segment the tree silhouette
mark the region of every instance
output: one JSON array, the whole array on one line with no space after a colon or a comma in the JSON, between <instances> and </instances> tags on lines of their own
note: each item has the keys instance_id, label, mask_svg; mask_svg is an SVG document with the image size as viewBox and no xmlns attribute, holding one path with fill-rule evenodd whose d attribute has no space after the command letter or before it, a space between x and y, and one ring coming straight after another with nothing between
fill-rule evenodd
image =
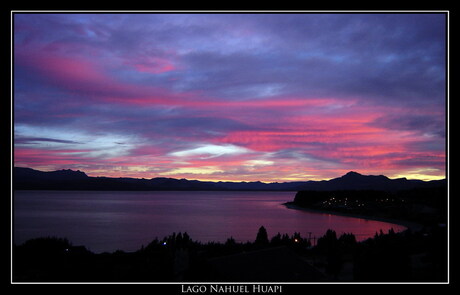
<instances>
[{"instance_id":1,"label":"tree silhouette","mask_svg":"<svg viewBox=\"0 0 460 295\"><path fill-rule=\"evenodd\" d=\"M334 230L328 229L325 235L324 236L319 238L317 244L318 249L319 249L326 252L332 252L337 250L338 246L338 241L336 233Z\"/></svg>"},{"instance_id":2,"label":"tree silhouette","mask_svg":"<svg viewBox=\"0 0 460 295\"><path fill-rule=\"evenodd\" d=\"M327 262L326 268L326 272L331 275L332 275L335 280L337 279L342 266L342 263L339 251L339 241L337 238L336 232L334 230L328 229L326 233L323 237L319 238L317 246L319 251L325 254Z\"/></svg>"},{"instance_id":3,"label":"tree silhouette","mask_svg":"<svg viewBox=\"0 0 460 295\"><path fill-rule=\"evenodd\" d=\"M281 235L278 231L278 234L272 237L271 241L270 242L273 246L277 246L281 245L282 241L281 239Z\"/></svg>"},{"instance_id":4,"label":"tree silhouette","mask_svg":"<svg viewBox=\"0 0 460 295\"><path fill-rule=\"evenodd\" d=\"M345 253L352 253L356 250L358 243L357 245L356 237L351 233L343 233L338 239L339 249L342 254Z\"/></svg>"},{"instance_id":5,"label":"tree silhouette","mask_svg":"<svg viewBox=\"0 0 460 295\"><path fill-rule=\"evenodd\" d=\"M256 237L255 244L262 245L266 245L269 243L268 236L266 229L262 226L259 229L259 230Z\"/></svg>"},{"instance_id":6,"label":"tree silhouette","mask_svg":"<svg viewBox=\"0 0 460 295\"><path fill-rule=\"evenodd\" d=\"M284 245L289 245L291 243L291 239L287 233L283 234L283 235L281 239L281 243Z\"/></svg>"},{"instance_id":7,"label":"tree silhouette","mask_svg":"<svg viewBox=\"0 0 460 295\"><path fill-rule=\"evenodd\" d=\"M232 235L230 238L229 237L225 243L225 246L232 246L236 245L236 242L234 238L233 237Z\"/></svg>"}]
</instances>

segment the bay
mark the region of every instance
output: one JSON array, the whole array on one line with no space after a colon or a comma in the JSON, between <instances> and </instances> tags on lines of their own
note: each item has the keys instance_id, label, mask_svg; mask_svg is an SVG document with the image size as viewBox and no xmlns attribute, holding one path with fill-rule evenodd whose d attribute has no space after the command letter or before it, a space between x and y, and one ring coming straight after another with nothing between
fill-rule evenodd
<instances>
[{"instance_id":1,"label":"bay","mask_svg":"<svg viewBox=\"0 0 460 295\"><path fill-rule=\"evenodd\" d=\"M295 192L277 192L167 191L49 191L15 191L13 195L13 240L18 245L32 238L52 236L66 238L74 245L84 245L91 251L97 253L119 251L135 251L146 245L156 238L160 239L173 233L187 232L193 240L205 243L210 241L223 242L232 237L239 242L254 241L260 226L265 226L270 238L278 233L291 235L295 232L300 232L301 236L315 241L329 229L335 230L338 235L345 233L354 233L358 241L372 237L381 230L385 232L392 228L397 232L405 230L404 226L385 222L345 216L291 209L286 208L283 203L294 200Z\"/></svg>"}]
</instances>

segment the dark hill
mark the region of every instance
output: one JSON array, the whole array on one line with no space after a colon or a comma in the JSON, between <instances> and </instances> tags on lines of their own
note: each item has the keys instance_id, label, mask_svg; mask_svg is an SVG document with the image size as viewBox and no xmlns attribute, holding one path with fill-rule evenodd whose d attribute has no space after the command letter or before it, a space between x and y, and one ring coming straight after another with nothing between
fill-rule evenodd
<instances>
[{"instance_id":1,"label":"dark hill","mask_svg":"<svg viewBox=\"0 0 460 295\"><path fill-rule=\"evenodd\" d=\"M78 189L80 184L88 182L90 178L84 172L69 170L61 170L49 172L45 172L32 169L15 167L13 173L13 179L14 189Z\"/></svg>"},{"instance_id":2,"label":"dark hill","mask_svg":"<svg viewBox=\"0 0 460 295\"><path fill-rule=\"evenodd\" d=\"M74 171L69 169L65 170L61 170L49 172L44 172L36 170L30 168L26 168L14 167L14 177L19 179L24 178L31 178L45 180L70 180L85 179L89 177L85 173L78 170Z\"/></svg>"},{"instance_id":3,"label":"dark hill","mask_svg":"<svg viewBox=\"0 0 460 295\"><path fill-rule=\"evenodd\" d=\"M445 180L433 181L426 182L419 180L408 180L405 178L391 179L383 175L362 175L356 172L351 171L344 175L343 176L326 181L321 181L317 182L313 181L307 183L299 188L299 190L315 190L320 191L343 190L374 190L393 191L423 187L430 187L442 185L446 183Z\"/></svg>"}]
</instances>

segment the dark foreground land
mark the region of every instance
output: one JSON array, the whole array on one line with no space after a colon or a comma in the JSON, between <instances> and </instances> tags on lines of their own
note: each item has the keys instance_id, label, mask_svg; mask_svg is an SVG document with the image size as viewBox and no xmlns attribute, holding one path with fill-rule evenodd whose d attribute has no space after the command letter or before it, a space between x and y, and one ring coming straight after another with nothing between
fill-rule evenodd
<instances>
[{"instance_id":1,"label":"dark foreground land","mask_svg":"<svg viewBox=\"0 0 460 295\"><path fill-rule=\"evenodd\" d=\"M379 232L372 238L358 243L353 234L338 235L332 230L328 230L324 236L313 242L297 233L291 236L279 233L270 239L264 227L259 229L254 242L238 243L231 237L224 243L202 243L191 239L187 233L175 233L161 240L157 239L135 252L92 253L83 246L74 246L66 239L53 237L37 238L13 247L13 282L332 282L336 281L355 282L448 282L448 259L447 190L445 186L397 191L348 190L326 191L299 191L291 205L300 208L331 211L340 213L411 222L419 225L416 229L409 227L405 232L395 233L392 229L387 233Z\"/></svg>"},{"instance_id":2,"label":"dark foreground land","mask_svg":"<svg viewBox=\"0 0 460 295\"><path fill-rule=\"evenodd\" d=\"M92 253L83 246L74 246L66 239L51 237L30 240L21 245L15 245L13 251L13 282L219 282L321 282L342 281L365 282L447 282L447 227L433 226L418 232L406 231L398 234L391 230L387 233L376 233L374 238L358 243L352 234L344 234L338 237L334 231L328 230L312 248L310 241L297 233L292 236L277 234L269 240L265 230L262 226L254 242L238 243L231 238L225 243L210 243L204 244L194 241L185 233L173 234L161 240L156 239L146 246L135 252Z\"/></svg>"}]
</instances>

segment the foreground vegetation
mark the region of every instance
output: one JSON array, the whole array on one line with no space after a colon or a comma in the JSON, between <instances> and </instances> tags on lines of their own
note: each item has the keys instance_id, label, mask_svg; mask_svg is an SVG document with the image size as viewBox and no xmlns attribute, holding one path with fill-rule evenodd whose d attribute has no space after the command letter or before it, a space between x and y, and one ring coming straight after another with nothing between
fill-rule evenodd
<instances>
[{"instance_id":1,"label":"foreground vegetation","mask_svg":"<svg viewBox=\"0 0 460 295\"><path fill-rule=\"evenodd\" d=\"M406 231L398 234L391 230L387 233L376 233L374 238L358 243L352 233L339 236L332 230L328 230L313 247L308 239L297 233L291 236L278 234L269 239L265 228L261 227L254 242L238 243L231 237L224 243L202 243L192 240L187 233L173 234L160 240L155 239L145 247L130 253L121 251L97 254L90 252L83 246L73 246L67 239L52 237L34 239L13 247L13 282L151 282L198 281L202 282L225 281L276 281L310 281L359 281L390 282L413 281L435 282L447 280L447 228L442 226L430 226L419 232Z\"/></svg>"}]
</instances>

